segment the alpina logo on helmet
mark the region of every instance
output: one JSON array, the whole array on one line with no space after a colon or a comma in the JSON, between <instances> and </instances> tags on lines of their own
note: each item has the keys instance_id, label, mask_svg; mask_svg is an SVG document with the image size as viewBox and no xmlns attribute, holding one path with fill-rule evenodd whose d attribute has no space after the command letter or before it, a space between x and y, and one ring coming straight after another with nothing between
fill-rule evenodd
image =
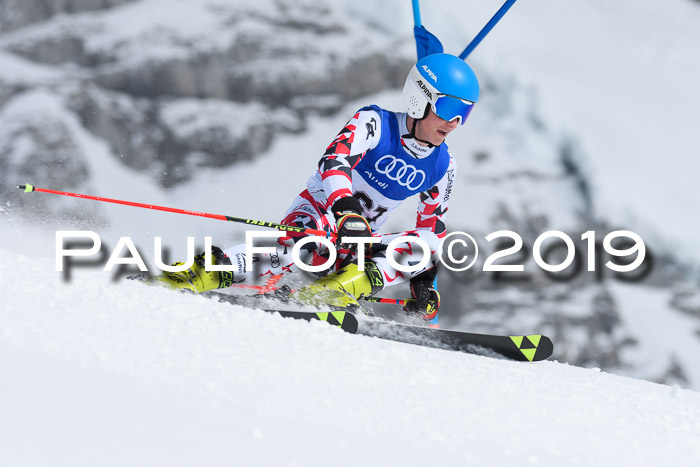
<instances>
[{"instance_id":1,"label":"alpina logo on helmet","mask_svg":"<svg viewBox=\"0 0 700 467\"><path fill-rule=\"evenodd\" d=\"M417 80L416 83L419 87L426 95L429 100L432 101L432 94L430 90L425 84L423 80Z\"/></svg>"},{"instance_id":2,"label":"alpina logo on helmet","mask_svg":"<svg viewBox=\"0 0 700 467\"><path fill-rule=\"evenodd\" d=\"M425 72L429 75L431 79L437 83L437 76L426 66L428 65L423 65L422 67Z\"/></svg>"}]
</instances>

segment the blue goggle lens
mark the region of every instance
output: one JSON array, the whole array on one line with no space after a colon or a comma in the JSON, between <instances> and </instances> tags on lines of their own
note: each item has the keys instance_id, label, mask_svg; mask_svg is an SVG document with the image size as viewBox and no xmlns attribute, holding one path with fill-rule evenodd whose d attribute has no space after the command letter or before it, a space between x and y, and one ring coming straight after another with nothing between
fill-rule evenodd
<instances>
[{"instance_id":1,"label":"blue goggle lens","mask_svg":"<svg viewBox=\"0 0 700 467\"><path fill-rule=\"evenodd\" d=\"M432 106L433 112L441 118L447 121L451 121L456 118L460 118L460 124L464 124L474 105L475 104L449 95L440 95Z\"/></svg>"}]
</instances>

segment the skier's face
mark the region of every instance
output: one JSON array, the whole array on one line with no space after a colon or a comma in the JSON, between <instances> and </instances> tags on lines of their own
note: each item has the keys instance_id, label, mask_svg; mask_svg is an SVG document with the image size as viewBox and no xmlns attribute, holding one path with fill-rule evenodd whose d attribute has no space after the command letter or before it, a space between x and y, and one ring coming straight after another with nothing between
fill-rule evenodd
<instances>
[{"instance_id":1,"label":"skier's face","mask_svg":"<svg viewBox=\"0 0 700 467\"><path fill-rule=\"evenodd\" d=\"M451 121L447 121L439 117L430 109L426 118L417 122L416 129L416 135L418 139L427 141L436 146L438 146L443 143L447 135L455 129L459 124L459 119L456 118Z\"/></svg>"}]
</instances>

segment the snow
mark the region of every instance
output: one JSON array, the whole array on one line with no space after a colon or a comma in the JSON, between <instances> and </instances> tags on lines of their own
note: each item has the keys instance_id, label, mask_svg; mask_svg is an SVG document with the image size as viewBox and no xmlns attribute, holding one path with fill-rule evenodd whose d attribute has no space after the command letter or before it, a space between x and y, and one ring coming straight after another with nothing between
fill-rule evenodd
<instances>
[{"instance_id":1,"label":"snow","mask_svg":"<svg viewBox=\"0 0 700 467\"><path fill-rule=\"evenodd\" d=\"M0 462L4 465L223 465L468 465L689 465L700 457L700 396L695 392L552 362L522 364L348 335L321 323L305 323L118 280L94 267L76 268L69 283L54 268L55 230L73 225L41 225L11 217L0 207ZM474 171L475 164L460 159L460 187L453 192L451 225L484 233L493 229L489 202L555 215L555 229L579 228L557 169L536 181L517 177L531 168L556 167L552 143L569 134L580 148L577 161L592 179L595 215L672 245L681 257L698 260L695 186L700 60L697 1L669 0L661 11L652 0L564 2L518 2L469 60L480 75L493 75L516 90L510 102L486 91L467 125L450 137L450 148L460 148L459 158L479 148L489 149L498 161ZM277 137L265 155L231 168L199 170L193 180L166 192L155 186L149 176L124 167L104 142L91 135L50 89L37 89L15 96L2 109L9 118L48 114L60 117L87 155L93 195L278 222L332 138L356 109L371 102L390 109L402 108L398 89L358 99L333 116L308 115L306 133ZM170 2L147 0L111 9L95 26L96 12L61 17L5 36L6 45L51 35L52 29L83 30L88 50L122 52L124 61L172 58L187 48L224 49L240 30L265 35L282 47L288 39L252 20L233 28L224 2ZM698 320L670 309L668 291L636 285L611 285L627 333L641 341L624 349L623 360L635 365L626 375L654 378L673 357L683 365L692 388L700 384ZM151 265L153 236L162 236L174 259L185 254L185 236L212 236L216 245L226 246L241 241L244 229L225 222L112 205L99 205L110 228L95 227L108 249L122 236L131 236ZM459 52L502 2L435 0L423 4L423 23L441 37L448 51ZM391 41L398 35L410 44L410 10L403 0L324 4L337 19L347 15L350 29L378 23ZM241 109L255 118L266 118L263 105L182 100L164 105L164 116L182 137L216 120L223 125ZM12 85L54 84L64 73L0 51L0 77ZM415 213L411 200L394 213L385 231L402 230ZM590 315L590 289L562 310L571 317ZM544 118L548 129L543 133L518 128L525 114ZM292 72L322 72L323 62L295 63ZM249 1L246 9L262 13L269 3ZM191 107L203 109L198 120L185 118ZM379 47L381 35L373 33L365 46ZM566 346L589 340L572 332ZM504 288L503 293L531 300L526 294ZM331 35L315 46L345 39ZM290 71L277 63L271 74Z\"/></svg>"},{"instance_id":2,"label":"snow","mask_svg":"<svg viewBox=\"0 0 700 467\"><path fill-rule=\"evenodd\" d=\"M700 365L698 365L696 356L700 354L700 341L697 334L699 328L696 320L676 310L671 312L666 312L668 298L665 294L648 290L638 290L632 286L617 283L613 288L613 292L619 301L623 319L626 327L635 335L644 335L649 337L633 348L627 350L625 358L629 361L638 363L638 368L643 368L649 375L661 369L655 368L659 355L673 356L689 372L689 376L695 381L700 381Z\"/></svg>"},{"instance_id":3,"label":"snow","mask_svg":"<svg viewBox=\"0 0 700 467\"><path fill-rule=\"evenodd\" d=\"M224 128L229 130L234 138L244 138L251 131L251 127L263 121L282 122L293 128L297 123L291 112L286 112L279 110L273 110L261 104L254 102L246 104L240 104L211 99L180 99L163 105L161 117L175 135L183 139L196 136L199 131L204 132L213 128ZM241 114L246 116L244 124L240 124Z\"/></svg>"},{"instance_id":4,"label":"snow","mask_svg":"<svg viewBox=\"0 0 700 467\"><path fill-rule=\"evenodd\" d=\"M3 286L3 306L0 315L0 434L3 465L228 465L413 465L518 464L535 465L688 465L700 455L699 393L551 362L527 364L415 346L348 334L320 322L307 323L130 282L109 283L109 274L89 269L78 269L72 281L65 284L58 274L47 274L52 262L0 249L0 277L13 277L12 287Z\"/></svg>"},{"instance_id":5,"label":"snow","mask_svg":"<svg viewBox=\"0 0 700 467\"><path fill-rule=\"evenodd\" d=\"M62 77L61 73L50 67L35 63L5 52L0 51L0 80L5 83L10 84L23 85L34 84L44 82L58 82Z\"/></svg>"}]
</instances>

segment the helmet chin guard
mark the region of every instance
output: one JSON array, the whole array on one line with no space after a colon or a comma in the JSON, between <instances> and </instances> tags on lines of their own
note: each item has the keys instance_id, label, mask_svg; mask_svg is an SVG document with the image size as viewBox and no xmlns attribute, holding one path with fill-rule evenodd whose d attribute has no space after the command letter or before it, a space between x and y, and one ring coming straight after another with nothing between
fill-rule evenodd
<instances>
[{"instance_id":1,"label":"helmet chin guard","mask_svg":"<svg viewBox=\"0 0 700 467\"><path fill-rule=\"evenodd\" d=\"M403 91L404 101L408 115L415 119L419 120L426 117L433 97L437 94L437 90L421 76L415 65L410 71L406 80Z\"/></svg>"}]
</instances>

